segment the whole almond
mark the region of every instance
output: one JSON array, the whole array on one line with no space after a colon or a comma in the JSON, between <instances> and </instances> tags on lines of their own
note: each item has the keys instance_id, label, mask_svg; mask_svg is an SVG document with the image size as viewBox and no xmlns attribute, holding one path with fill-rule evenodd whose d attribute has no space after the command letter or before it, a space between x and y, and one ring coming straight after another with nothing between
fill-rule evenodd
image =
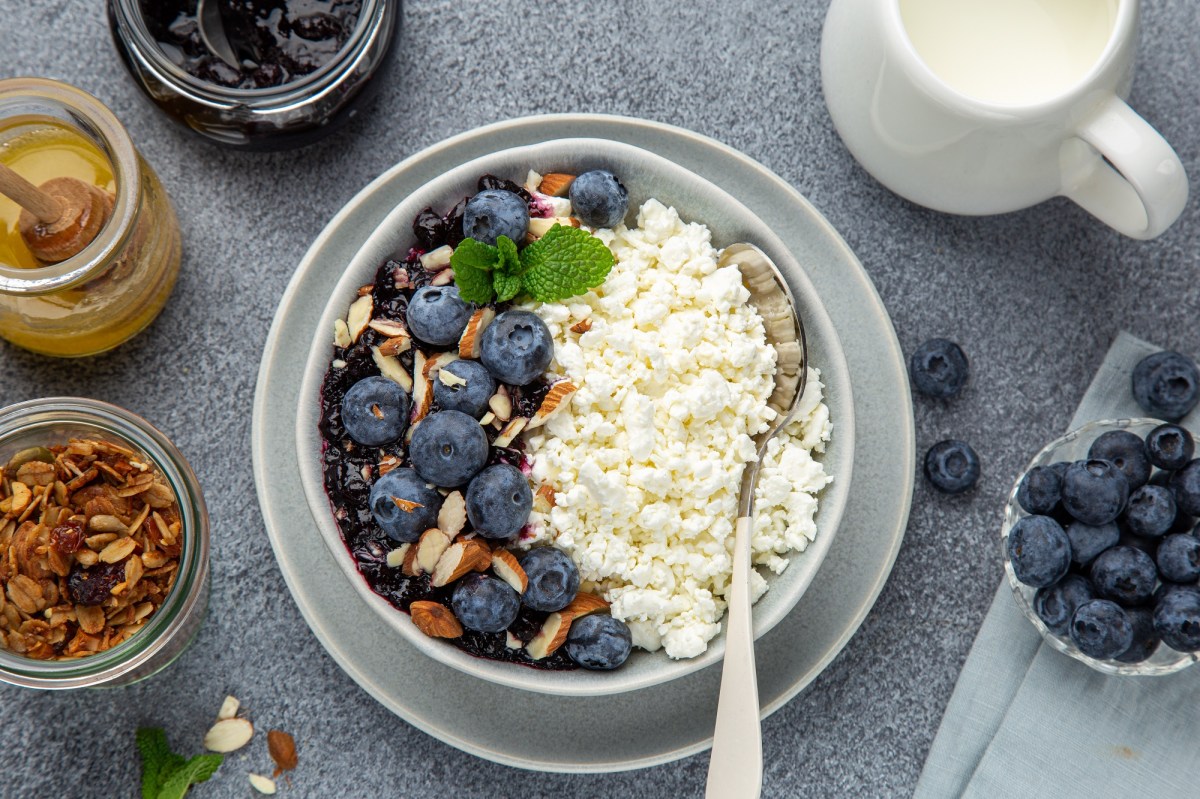
<instances>
[{"instance_id":1,"label":"whole almond","mask_svg":"<svg viewBox=\"0 0 1200 799\"><path fill-rule=\"evenodd\" d=\"M294 739L290 734L280 730L274 729L268 732L268 751L277 768L273 776L277 777L283 772L297 768L298 758Z\"/></svg>"}]
</instances>

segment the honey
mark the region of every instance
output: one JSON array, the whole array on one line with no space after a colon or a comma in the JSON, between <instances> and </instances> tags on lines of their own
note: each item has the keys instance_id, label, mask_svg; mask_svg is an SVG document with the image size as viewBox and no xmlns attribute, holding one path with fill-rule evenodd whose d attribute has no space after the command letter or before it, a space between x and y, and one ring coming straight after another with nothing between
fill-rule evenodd
<instances>
[{"instance_id":1,"label":"honey","mask_svg":"<svg viewBox=\"0 0 1200 799\"><path fill-rule=\"evenodd\" d=\"M50 118L29 116L0 120L0 161L36 186L56 177L72 177L93 185L111 194L115 192L115 180L110 162L94 143L65 125ZM27 269L38 268L43 265L29 252L18 230L18 220L22 209L13 201L0 194L0 263Z\"/></svg>"},{"instance_id":2,"label":"honey","mask_svg":"<svg viewBox=\"0 0 1200 799\"><path fill-rule=\"evenodd\" d=\"M33 256L19 232L20 207L0 195L0 337L24 348L44 354L67 357L91 355L112 349L146 328L164 307L179 273L181 241L177 217L153 169L141 157L118 120L95 98L65 84L37 79L0 80L0 162L37 187L54 178L73 178L112 194L111 216L84 250L58 263L43 263Z\"/></svg>"}]
</instances>

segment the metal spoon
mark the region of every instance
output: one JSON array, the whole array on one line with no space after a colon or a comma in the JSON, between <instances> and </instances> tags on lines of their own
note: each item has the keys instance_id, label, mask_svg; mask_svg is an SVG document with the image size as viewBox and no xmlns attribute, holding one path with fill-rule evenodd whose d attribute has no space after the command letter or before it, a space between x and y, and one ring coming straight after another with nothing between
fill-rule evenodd
<instances>
[{"instance_id":1,"label":"metal spoon","mask_svg":"<svg viewBox=\"0 0 1200 799\"><path fill-rule=\"evenodd\" d=\"M767 404L779 414L767 430L754 437L759 457L744 470L735 535L733 572L726 616L725 652L715 731L706 787L706 799L758 799L762 782L762 746L749 584L754 489L767 444L793 418L805 388L807 365L805 334L791 292L775 264L758 248L749 244L734 244L724 249L719 265L737 265L751 295L750 300L763 317L767 341L775 347L778 355L774 390Z\"/></svg>"},{"instance_id":2,"label":"metal spoon","mask_svg":"<svg viewBox=\"0 0 1200 799\"><path fill-rule=\"evenodd\" d=\"M221 14L219 0L199 0L197 15L199 23L199 31L201 39L206 48L232 68L240 69L241 65L227 35Z\"/></svg>"}]
</instances>

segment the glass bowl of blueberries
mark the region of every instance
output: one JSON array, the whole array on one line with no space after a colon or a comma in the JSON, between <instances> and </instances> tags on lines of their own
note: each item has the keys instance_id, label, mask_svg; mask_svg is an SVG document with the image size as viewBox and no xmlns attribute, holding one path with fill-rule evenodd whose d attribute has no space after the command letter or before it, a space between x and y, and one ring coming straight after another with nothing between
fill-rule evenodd
<instances>
[{"instance_id":1,"label":"glass bowl of blueberries","mask_svg":"<svg viewBox=\"0 0 1200 799\"><path fill-rule=\"evenodd\" d=\"M1197 661L1200 648L1200 537L1196 534L1200 507L1200 459L1196 459L1192 434L1181 425L1139 418L1097 421L1078 428L1043 448L1016 482L1009 497L1001 539L1006 573L1018 605L1051 646L1099 671L1116 675L1166 675Z\"/></svg>"}]
</instances>

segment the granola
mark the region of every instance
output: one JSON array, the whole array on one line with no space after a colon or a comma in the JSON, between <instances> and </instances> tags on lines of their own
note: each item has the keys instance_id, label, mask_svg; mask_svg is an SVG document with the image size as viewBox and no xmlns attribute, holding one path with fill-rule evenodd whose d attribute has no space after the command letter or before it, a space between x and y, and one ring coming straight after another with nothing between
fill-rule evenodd
<instances>
[{"instance_id":1,"label":"granola","mask_svg":"<svg viewBox=\"0 0 1200 799\"><path fill-rule=\"evenodd\" d=\"M108 650L134 635L166 600L177 576L182 545L181 521L175 494L155 465L135 451L105 439L79 438L62 445L25 449L14 456L0 475L0 646L23 656L45 660L75 659Z\"/></svg>"}]
</instances>

